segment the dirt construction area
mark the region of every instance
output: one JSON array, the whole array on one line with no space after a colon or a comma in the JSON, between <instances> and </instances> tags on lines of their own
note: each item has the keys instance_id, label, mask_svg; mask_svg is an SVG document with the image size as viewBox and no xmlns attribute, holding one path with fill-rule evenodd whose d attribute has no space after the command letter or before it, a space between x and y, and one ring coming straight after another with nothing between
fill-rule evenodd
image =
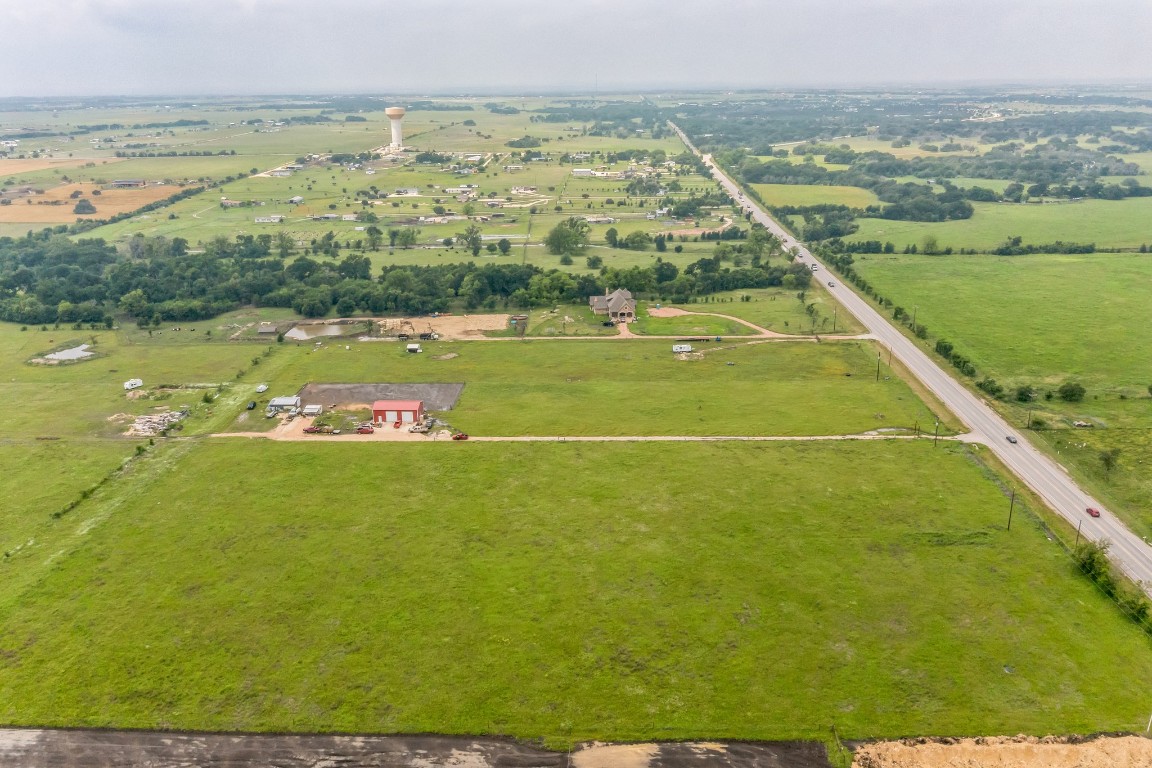
<instances>
[{"instance_id":1,"label":"dirt construction area","mask_svg":"<svg viewBox=\"0 0 1152 768\"><path fill-rule=\"evenodd\" d=\"M189 768L252 768L270 766L281 768L317 768L324 766L347 768L434 768L438 766L476 768L831 768L823 744L808 742L742 743L662 743L616 745L588 744L567 752L554 752L506 739L432 736L373 736L190 734L122 731L0 729L0 766L33 766L37 768Z\"/></svg>"},{"instance_id":2,"label":"dirt construction area","mask_svg":"<svg viewBox=\"0 0 1152 768\"><path fill-rule=\"evenodd\" d=\"M399 332L414 335L423 332L432 332L437 334L443 339L459 340L485 338L487 332L506 330L509 326L510 314L467 314L463 315L443 315L435 317L393 318L376 321L383 336L389 336Z\"/></svg>"},{"instance_id":3,"label":"dirt construction area","mask_svg":"<svg viewBox=\"0 0 1152 768\"><path fill-rule=\"evenodd\" d=\"M1152 768L1152 740L1139 736L1102 736L1093 738L1043 737L1010 737L947 739L914 739L866 744L856 747L853 768Z\"/></svg>"}]
</instances>

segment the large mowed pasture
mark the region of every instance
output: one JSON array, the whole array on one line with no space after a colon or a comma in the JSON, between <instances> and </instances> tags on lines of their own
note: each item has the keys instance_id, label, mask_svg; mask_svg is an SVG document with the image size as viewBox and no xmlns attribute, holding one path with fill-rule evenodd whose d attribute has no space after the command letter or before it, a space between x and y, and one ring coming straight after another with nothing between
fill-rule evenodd
<instances>
[{"instance_id":1,"label":"large mowed pasture","mask_svg":"<svg viewBox=\"0 0 1152 768\"><path fill-rule=\"evenodd\" d=\"M41 573L25 590L1 597L6 616L0 632L0 720L10 724L223 730L488 733L537 738L558 746L585 739L822 738L832 723L847 738L903 735L1136 730L1147 716L1144 690L1130 683L1152 674L1146 638L1074 572L1069 559L1018 506L1012 531L1004 531L1008 500L963 446L933 448L930 442L837 445L561 444L314 445L223 439L163 449L184 452L169 472L164 451L148 459L161 467L115 498L97 499L73 521L88 531L47 566L42 550L15 563Z\"/></svg>"},{"instance_id":2,"label":"large mowed pasture","mask_svg":"<svg viewBox=\"0 0 1152 768\"><path fill-rule=\"evenodd\" d=\"M749 344L735 340L699 343L697 359L680 359L671 353L672 341L586 340L558 341L542 340L423 343L423 354L406 354L403 344L386 342L297 348L270 382L276 394L290 394L309 382L463 382L466 388L453 410L439 414L457 428L474 435L520 436L767 435L818 435L857 434L876 429L932 429L936 416L885 363L876 381L877 349L869 342L775 341Z\"/></svg>"}]
</instances>

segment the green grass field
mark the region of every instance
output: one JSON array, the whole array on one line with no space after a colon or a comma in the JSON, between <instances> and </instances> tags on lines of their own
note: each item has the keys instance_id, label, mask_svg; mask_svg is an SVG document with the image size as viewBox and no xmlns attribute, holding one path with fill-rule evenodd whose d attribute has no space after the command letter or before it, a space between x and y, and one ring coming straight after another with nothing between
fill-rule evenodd
<instances>
[{"instance_id":1,"label":"green grass field","mask_svg":"<svg viewBox=\"0 0 1152 768\"><path fill-rule=\"evenodd\" d=\"M665 335L718 337L754 335L757 331L729 318L704 315L685 315L673 317L648 317L646 306L642 305L638 308L636 321L631 325L632 332L639 335Z\"/></svg>"},{"instance_id":2,"label":"green grass field","mask_svg":"<svg viewBox=\"0 0 1152 768\"><path fill-rule=\"evenodd\" d=\"M837 333L858 333L864 330L851 315L839 309L837 304L822 290L805 291L803 304L798 300L798 292L779 288L764 289L746 289L714 294L699 302L669 305L692 312L712 312L741 318L773 331L791 334L811 333L813 326L813 317L806 314L804 307L809 304L816 304L815 326L818 333L831 333L834 325ZM741 301L741 296L749 296L751 301Z\"/></svg>"},{"instance_id":3,"label":"green grass field","mask_svg":"<svg viewBox=\"0 0 1152 768\"><path fill-rule=\"evenodd\" d=\"M778 445L307 445L224 440L192 446L170 466L164 452L143 462L138 482L107 491L68 525L88 530L47 566L42 545L0 566L39 573L21 589L0 581L0 721L11 724L213 730L486 733L539 738L556 747L584 739L822 738L833 722L843 737L1137 730L1146 718L1146 695L1130 682L1152 675L1147 639L1073 570L1069 560L1018 507L1012 532L1004 532L1007 500L963 449L918 444Z\"/></svg>"},{"instance_id":4,"label":"green grass field","mask_svg":"<svg viewBox=\"0 0 1152 768\"><path fill-rule=\"evenodd\" d=\"M858 208L879 204L879 200L873 192L862 188L846 186L813 185L759 184L752 184L752 188L759 194L766 206L808 206L826 204L838 204Z\"/></svg>"},{"instance_id":5,"label":"green grass field","mask_svg":"<svg viewBox=\"0 0 1152 768\"><path fill-rule=\"evenodd\" d=\"M1099 247L1135 247L1152 240L1152 232L1146 223L1152 214L1152 198L1132 198L1122 201L1091 200L1037 205L993 203L974 203L975 214L970 219L939 223L927 223L873 219L858 219L859 229L849 240L856 241L876 240L893 242L900 251L907 245L920 246L927 235L935 235L941 247L991 249L1013 236L1022 236L1026 243L1039 244L1057 242L1095 243Z\"/></svg>"},{"instance_id":6,"label":"green grass field","mask_svg":"<svg viewBox=\"0 0 1152 768\"><path fill-rule=\"evenodd\" d=\"M465 382L465 389L455 409L442 415L455 427L474 435L805 435L857 433L879 428L911 428L933 424L933 414L899 378L889 378L885 365L880 382L875 381L876 353L868 342L773 342L747 345L739 342L702 344L703 360L676 360L669 341L532 341L426 342L423 355L408 355L401 344L326 345L315 352L303 345L276 355L277 372L268 395L294 393L306 382Z\"/></svg>"},{"instance_id":7,"label":"green grass field","mask_svg":"<svg viewBox=\"0 0 1152 768\"><path fill-rule=\"evenodd\" d=\"M1076 376L1092 389L1123 387L1144 389L1152 380L1152 362L1140 352L1152 343L1152 329L1138 321L1146 309L1146 285L1152 277L1152 259L1140 254L1090 254L1086 255L972 256L931 257L896 255L858 255L855 266L881 293L909 310L918 306L918 321L928 327L933 336L951 340L982 369L999 378L1025 379L1057 384L1068 375Z\"/></svg>"}]
</instances>

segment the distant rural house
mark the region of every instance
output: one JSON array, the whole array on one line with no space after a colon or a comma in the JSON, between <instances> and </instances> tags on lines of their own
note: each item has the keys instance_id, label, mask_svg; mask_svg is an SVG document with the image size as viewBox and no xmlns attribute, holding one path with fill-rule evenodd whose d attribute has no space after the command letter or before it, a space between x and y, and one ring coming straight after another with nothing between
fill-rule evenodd
<instances>
[{"instance_id":1,"label":"distant rural house","mask_svg":"<svg viewBox=\"0 0 1152 768\"><path fill-rule=\"evenodd\" d=\"M606 216L586 216L585 219L589 224L612 224L616 222L616 219Z\"/></svg>"},{"instance_id":2,"label":"distant rural house","mask_svg":"<svg viewBox=\"0 0 1152 768\"><path fill-rule=\"evenodd\" d=\"M289 198L288 202L292 204L301 204L304 202L304 198L301 196L296 196Z\"/></svg>"},{"instance_id":3,"label":"distant rural house","mask_svg":"<svg viewBox=\"0 0 1152 768\"><path fill-rule=\"evenodd\" d=\"M374 402L372 408L372 421L379 427L397 423L410 424L422 422L425 417L424 405L422 401L414 400L380 400Z\"/></svg>"},{"instance_id":4,"label":"distant rural house","mask_svg":"<svg viewBox=\"0 0 1152 768\"><path fill-rule=\"evenodd\" d=\"M524 166L520 164L512 164L510 165L504 165L502 169L506 172L512 172L524 170Z\"/></svg>"},{"instance_id":5,"label":"distant rural house","mask_svg":"<svg viewBox=\"0 0 1152 768\"><path fill-rule=\"evenodd\" d=\"M357 221L357 214L344 214L340 217L342 221Z\"/></svg>"},{"instance_id":6,"label":"distant rural house","mask_svg":"<svg viewBox=\"0 0 1152 768\"><path fill-rule=\"evenodd\" d=\"M421 191L417 188L398 188L394 191L394 195L401 196L419 196Z\"/></svg>"},{"instance_id":7,"label":"distant rural house","mask_svg":"<svg viewBox=\"0 0 1152 768\"><path fill-rule=\"evenodd\" d=\"M621 288L606 294L605 296L593 296L589 298L589 304L593 313L597 315L607 315L613 322L631 322L635 320L636 304L631 292Z\"/></svg>"},{"instance_id":8,"label":"distant rural house","mask_svg":"<svg viewBox=\"0 0 1152 768\"><path fill-rule=\"evenodd\" d=\"M271 215L267 216L254 217L254 223L280 223L284 221L285 217L284 215Z\"/></svg>"},{"instance_id":9,"label":"distant rural house","mask_svg":"<svg viewBox=\"0 0 1152 768\"><path fill-rule=\"evenodd\" d=\"M510 194L534 194L538 192L538 187L534 186L513 186L510 190Z\"/></svg>"},{"instance_id":10,"label":"distant rural house","mask_svg":"<svg viewBox=\"0 0 1152 768\"><path fill-rule=\"evenodd\" d=\"M126 179L122 180L113 180L109 186L113 188L142 188L147 186L147 181L140 179Z\"/></svg>"},{"instance_id":11,"label":"distant rural house","mask_svg":"<svg viewBox=\"0 0 1152 768\"><path fill-rule=\"evenodd\" d=\"M593 170L589 168L576 168L572 170L572 176L577 177L592 177L594 174Z\"/></svg>"}]
</instances>

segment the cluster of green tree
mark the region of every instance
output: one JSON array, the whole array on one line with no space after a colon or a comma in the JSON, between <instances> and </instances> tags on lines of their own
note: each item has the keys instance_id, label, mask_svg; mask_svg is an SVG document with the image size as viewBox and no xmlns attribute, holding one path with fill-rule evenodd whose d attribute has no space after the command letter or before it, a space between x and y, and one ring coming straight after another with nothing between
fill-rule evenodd
<instances>
[{"instance_id":1,"label":"cluster of green tree","mask_svg":"<svg viewBox=\"0 0 1152 768\"><path fill-rule=\"evenodd\" d=\"M379 153L364 151L356 154L350 153L335 153L329 156L328 162L341 165L352 163L364 163L381 158Z\"/></svg>"},{"instance_id":2,"label":"cluster of green tree","mask_svg":"<svg viewBox=\"0 0 1152 768\"><path fill-rule=\"evenodd\" d=\"M506 146L519 149L534 148L542 146L542 139L528 135L524 135L523 137L506 142Z\"/></svg>"},{"instance_id":3,"label":"cluster of green tree","mask_svg":"<svg viewBox=\"0 0 1152 768\"><path fill-rule=\"evenodd\" d=\"M1073 556L1081 571L1107 595L1113 599L1123 612L1147 633L1152 634L1152 604L1142 590L1128 585L1127 580L1115 576L1112 571L1112 564L1107 554L1110 546L1107 540L1093 541L1086 540L1077 545L1073 551ZM1111 449L1100 454L1101 463L1108 475L1117 467L1120 449Z\"/></svg>"},{"instance_id":4,"label":"cluster of green tree","mask_svg":"<svg viewBox=\"0 0 1152 768\"><path fill-rule=\"evenodd\" d=\"M798 227L794 224L789 224L789 229L798 230L803 239L809 241L819 241L828 239L845 237L856 232L858 227L854 220L857 215L862 215L862 211L838 204L821 204L809 206L770 206L769 210L777 220L788 221L790 217L800 216L803 220L803 227Z\"/></svg>"},{"instance_id":5,"label":"cluster of green tree","mask_svg":"<svg viewBox=\"0 0 1152 768\"><path fill-rule=\"evenodd\" d=\"M992 254L1009 256L1042 253L1083 254L1096 252L1096 245L1092 243L1067 243L1060 241L1044 244L1025 244L1021 236L1012 236L992 250Z\"/></svg>"},{"instance_id":6,"label":"cluster of green tree","mask_svg":"<svg viewBox=\"0 0 1152 768\"><path fill-rule=\"evenodd\" d=\"M345 123L358 122L368 122L367 118L360 115L346 115L344 119Z\"/></svg>"},{"instance_id":7,"label":"cluster of green tree","mask_svg":"<svg viewBox=\"0 0 1152 768\"><path fill-rule=\"evenodd\" d=\"M156 122L141 124L135 124L131 126L134 129L165 129L181 127L203 126L209 125L209 121L205 119L194 120L190 119L178 119L178 120L163 122Z\"/></svg>"},{"instance_id":8,"label":"cluster of green tree","mask_svg":"<svg viewBox=\"0 0 1152 768\"><path fill-rule=\"evenodd\" d=\"M508 105L501 104L493 102L489 102L483 106L493 114L510 115L520 114L520 111L518 108Z\"/></svg>"},{"instance_id":9,"label":"cluster of green tree","mask_svg":"<svg viewBox=\"0 0 1152 768\"><path fill-rule=\"evenodd\" d=\"M423 151L415 154L414 159L417 164L433 164L442 165L450 163L453 159L452 156L443 154L433 151Z\"/></svg>"}]
</instances>

